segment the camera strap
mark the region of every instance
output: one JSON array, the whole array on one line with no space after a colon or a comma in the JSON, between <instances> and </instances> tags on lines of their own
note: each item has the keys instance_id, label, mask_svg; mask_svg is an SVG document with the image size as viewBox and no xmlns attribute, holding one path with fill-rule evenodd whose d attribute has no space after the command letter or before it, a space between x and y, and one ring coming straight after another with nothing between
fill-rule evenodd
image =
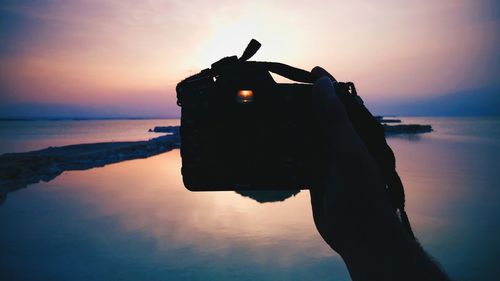
<instances>
[{"instance_id":1,"label":"camera strap","mask_svg":"<svg viewBox=\"0 0 500 281\"><path fill-rule=\"evenodd\" d=\"M394 154L386 141L384 129L380 123L369 111L364 105L362 100L358 95L353 82L337 82L334 86L338 96L345 106L348 116L354 128L363 141L365 145L380 167L383 178L385 182L387 191L397 215L404 227L413 238L415 238L407 215L405 211L405 196L403 184L396 170L396 162ZM308 83L314 83L314 77L310 72L281 63L269 62L261 62L247 61L248 64L256 64L271 72L297 82Z\"/></svg>"}]
</instances>

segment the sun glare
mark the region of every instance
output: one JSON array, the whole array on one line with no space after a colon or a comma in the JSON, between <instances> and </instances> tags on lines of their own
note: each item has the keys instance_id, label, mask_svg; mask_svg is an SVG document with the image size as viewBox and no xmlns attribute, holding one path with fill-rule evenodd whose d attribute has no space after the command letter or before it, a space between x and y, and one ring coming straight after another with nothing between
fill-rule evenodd
<instances>
[{"instance_id":1,"label":"sun glare","mask_svg":"<svg viewBox=\"0 0 500 281\"><path fill-rule=\"evenodd\" d=\"M199 50L198 62L203 68L224 57L235 55L240 56L245 48L253 37L264 44L251 60L257 60L276 61L291 56L298 56L299 47L292 38L298 38L298 34L277 27L275 22L280 22L279 14L268 14L264 11L257 13L245 14L238 17L217 19L213 23L212 31Z\"/></svg>"}]
</instances>

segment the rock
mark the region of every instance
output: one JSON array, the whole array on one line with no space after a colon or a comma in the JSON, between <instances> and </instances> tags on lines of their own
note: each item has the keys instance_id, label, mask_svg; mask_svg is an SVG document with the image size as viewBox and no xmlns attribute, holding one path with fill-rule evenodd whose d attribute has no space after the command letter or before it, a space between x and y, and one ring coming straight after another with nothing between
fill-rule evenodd
<instances>
[{"instance_id":1,"label":"rock","mask_svg":"<svg viewBox=\"0 0 500 281\"><path fill-rule=\"evenodd\" d=\"M401 123L401 119L387 119L383 116L374 116L377 120L377 121L383 125L386 135L405 134L416 134L432 132L432 125L409 124L389 125L386 123Z\"/></svg>"},{"instance_id":2,"label":"rock","mask_svg":"<svg viewBox=\"0 0 500 281\"><path fill-rule=\"evenodd\" d=\"M405 124L399 125L390 125L384 124L384 129L387 135L388 134L412 134L425 133L432 132L432 128L431 125L425 125L413 124L403 125Z\"/></svg>"},{"instance_id":3,"label":"rock","mask_svg":"<svg viewBox=\"0 0 500 281\"><path fill-rule=\"evenodd\" d=\"M238 190L234 191L244 197L248 197L260 203L272 202L276 202L283 201L289 198L298 194L301 190L272 190L256 191Z\"/></svg>"},{"instance_id":4,"label":"rock","mask_svg":"<svg viewBox=\"0 0 500 281\"><path fill-rule=\"evenodd\" d=\"M147 130L150 132L163 133L179 134L179 126L157 126L152 129Z\"/></svg>"},{"instance_id":5,"label":"rock","mask_svg":"<svg viewBox=\"0 0 500 281\"><path fill-rule=\"evenodd\" d=\"M376 120L380 122L381 123L401 123L401 120L399 119L384 119L387 117L381 116L374 116Z\"/></svg>"},{"instance_id":6,"label":"rock","mask_svg":"<svg viewBox=\"0 0 500 281\"><path fill-rule=\"evenodd\" d=\"M381 119L383 120L379 120L379 122L384 123L401 123L401 120L399 119Z\"/></svg>"}]
</instances>

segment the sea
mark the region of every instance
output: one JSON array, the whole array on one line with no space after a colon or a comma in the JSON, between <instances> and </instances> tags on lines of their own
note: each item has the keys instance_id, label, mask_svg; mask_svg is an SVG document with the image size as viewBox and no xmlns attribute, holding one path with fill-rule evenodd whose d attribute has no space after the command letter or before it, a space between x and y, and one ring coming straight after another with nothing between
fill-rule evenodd
<instances>
[{"instance_id":1,"label":"sea","mask_svg":"<svg viewBox=\"0 0 500 281\"><path fill-rule=\"evenodd\" d=\"M48 182L41 182L9 193L0 206L0 280L279 280L351 280L341 258L322 240L313 223L309 192L304 191L274 200L263 200L234 192L190 192L183 186L180 172L181 162L179 149L148 158L127 161L82 171L68 171ZM500 272L500 118L470 117L399 117L404 123L431 124L434 131L426 134L389 136L387 141L395 152L398 170L406 190L407 211L414 230L422 246L453 280L497 280ZM0 154L35 150L53 146L108 141L145 140L159 135L147 131L155 126L178 125L180 120L172 119L145 120L36 120L0 121Z\"/></svg>"}]
</instances>

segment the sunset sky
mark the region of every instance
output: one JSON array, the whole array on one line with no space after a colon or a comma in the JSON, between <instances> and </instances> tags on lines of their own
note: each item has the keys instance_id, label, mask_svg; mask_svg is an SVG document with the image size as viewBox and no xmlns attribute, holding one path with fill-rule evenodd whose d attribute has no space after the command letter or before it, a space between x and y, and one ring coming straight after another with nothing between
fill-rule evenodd
<instances>
[{"instance_id":1,"label":"sunset sky","mask_svg":"<svg viewBox=\"0 0 500 281\"><path fill-rule=\"evenodd\" d=\"M372 1L259 1L131 1L119 0L43 1L0 1L0 117L148 117L153 116L176 117L180 112L175 103L175 85L184 78L199 71L224 56L239 55L252 37L264 44L253 60L281 61L307 70L319 64L330 71L338 80L353 81L370 109L379 114L500 114L500 5L494 1L471 0L409 1L394 0Z\"/></svg>"}]
</instances>

